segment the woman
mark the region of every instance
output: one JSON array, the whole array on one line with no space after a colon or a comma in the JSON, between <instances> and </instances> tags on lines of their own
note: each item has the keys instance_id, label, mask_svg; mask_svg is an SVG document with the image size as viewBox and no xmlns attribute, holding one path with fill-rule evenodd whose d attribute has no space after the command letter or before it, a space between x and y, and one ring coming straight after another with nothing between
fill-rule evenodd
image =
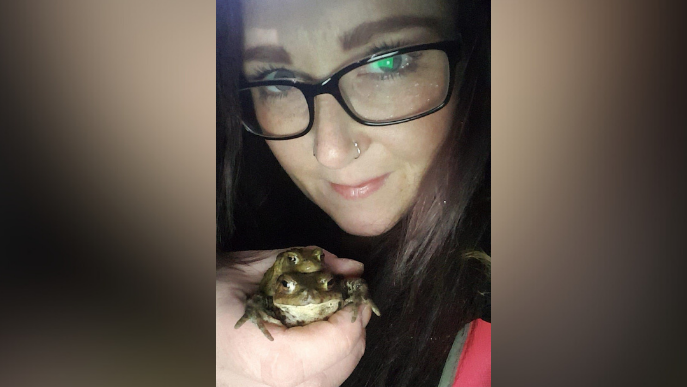
<instances>
[{"instance_id":1,"label":"woman","mask_svg":"<svg viewBox=\"0 0 687 387\"><path fill-rule=\"evenodd\" d=\"M476 249L488 251L489 220L488 35L488 5L443 1L335 0L245 0L240 15L236 3L218 4L218 175L218 249L244 253L220 256L217 286L217 385L279 385L422 386L450 385L467 334L484 313L489 287L489 262L461 253ZM349 310L341 310L326 322L288 330L271 327L276 342L270 344L255 327L233 330L233 324L241 315L245 299L273 260L278 249L315 244L328 250L327 262L337 272L362 275L368 282L383 317L370 319L370 309L364 309L362 322L351 324ZM335 256L349 256L365 264L364 272L358 263ZM242 45L238 45L236 31L243 34ZM470 373L459 367L458 377ZM238 63L236 51L244 53Z\"/></svg>"}]
</instances>

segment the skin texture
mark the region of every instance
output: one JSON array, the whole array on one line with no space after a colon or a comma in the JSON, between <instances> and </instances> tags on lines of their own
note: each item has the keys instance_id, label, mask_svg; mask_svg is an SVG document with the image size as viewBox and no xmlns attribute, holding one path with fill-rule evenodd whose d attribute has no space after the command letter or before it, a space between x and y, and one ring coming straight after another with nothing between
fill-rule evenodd
<instances>
[{"instance_id":1,"label":"skin texture","mask_svg":"<svg viewBox=\"0 0 687 387\"><path fill-rule=\"evenodd\" d=\"M456 98L452 98L448 105L436 113L410 122L384 127L371 127L355 123L331 95L321 95L315 98L315 119L313 129L305 137L284 141L266 141L276 157L298 187L314 202L333 218L342 229L350 234L367 236L378 235L390 229L407 211L414 201L421 179L439 147L446 137L455 109ZM314 79L323 79L345 65L367 56L370 48L390 42L399 41L417 44L441 41L452 37L441 31L450 30L449 12L437 2L414 1L324 0L315 2L307 0L278 1L272 0L250 0L245 3L245 49L266 45L282 47L289 55L291 64L274 63L268 60L255 60L244 63L244 72L249 76L268 66L291 70L306 74ZM340 37L362 23L400 15L436 17L438 30L428 27L417 27L374 35L367 45L346 50L341 46ZM364 197L348 198L340 194L331 184L354 186L383 176L383 184L373 193ZM360 157L355 146L354 141L359 145Z\"/></svg>"},{"instance_id":2,"label":"skin texture","mask_svg":"<svg viewBox=\"0 0 687 387\"><path fill-rule=\"evenodd\" d=\"M362 317L351 323L353 314L351 306L338 311L326 321L320 321L301 327L287 328L271 324L266 324L276 341L268 341L254 324L247 324L239 329L234 329L234 324L243 315L246 298L257 290L261 279L269 267L274 263L276 256L281 250L266 251L251 251L238 253L256 260L251 263L218 270L216 277L216 372L217 386L275 386L282 387L339 386L350 374L364 353L365 343L365 327L370 320L371 312L369 307L361 308ZM325 263L333 272L347 276L360 276L364 270L362 264L353 260L338 258L325 250Z\"/></svg>"}]
</instances>

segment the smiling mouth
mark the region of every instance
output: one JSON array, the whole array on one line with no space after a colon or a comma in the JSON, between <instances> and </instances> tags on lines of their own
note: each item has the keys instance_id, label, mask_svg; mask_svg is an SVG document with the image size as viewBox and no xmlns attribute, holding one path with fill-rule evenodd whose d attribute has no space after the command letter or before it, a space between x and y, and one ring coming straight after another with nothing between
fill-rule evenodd
<instances>
[{"instance_id":1,"label":"smiling mouth","mask_svg":"<svg viewBox=\"0 0 687 387\"><path fill-rule=\"evenodd\" d=\"M330 183L331 187L344 198L349 200L360 199L367 197L378 190L384 185L385 181L389 174L386 174L362 183L356 186L340 185L341 184Z\"/></svg>"}]
</instances>

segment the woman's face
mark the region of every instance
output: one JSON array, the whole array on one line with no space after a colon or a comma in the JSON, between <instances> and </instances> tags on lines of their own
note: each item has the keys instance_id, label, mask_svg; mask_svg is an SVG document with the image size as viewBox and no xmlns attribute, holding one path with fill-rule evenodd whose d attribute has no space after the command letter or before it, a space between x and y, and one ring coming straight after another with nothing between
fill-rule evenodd
<instances>
[{"instance_id":1,"label":"woman's face","mask_svg":"<svg viewBox=\"0 0 687 387\"><path fill-rule=\"evenodd\" d=\"M313 128L307 135L296 139L267 142L279 162L299 188L314 202L333 218L344 231L356 235L378 235L390 229L406 212L413 203L423 176L438 148L446 138L455 109L455 95L448 105L434 114L401 124L377 127L367 126L355 122L330 94L316 96ZM289 73L304 74L311 79L322 80L346 65L368 56L376 49L400 44L404 46L448 40L453 29L450 11L442 1L404 0L246 0L244 4L245 41L244 52L251 50L253 54L243 65L247 76L283 69ZM398 95L398 102L408 96ZM407 94L418 92L408 88Z\"/></svg>"}]
</instances>

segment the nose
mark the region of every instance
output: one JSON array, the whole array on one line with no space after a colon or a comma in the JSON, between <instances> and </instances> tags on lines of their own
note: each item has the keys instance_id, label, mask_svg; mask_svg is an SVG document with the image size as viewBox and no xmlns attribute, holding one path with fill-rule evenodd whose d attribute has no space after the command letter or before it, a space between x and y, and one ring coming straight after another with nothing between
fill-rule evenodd
<instances>
[{"instance_id":1,"label":"nose","mask_svg":"<svg viewBox=\"0 0 687 387\"><path fill-rule=\"evenodd\" d=\"M357 154L352 137L352 127L355 123L342 108L334 97L328 94L325 94L315 97L315 111L313 127L315 134L314 154L319 162L326 167L334 169L340 169L347 165L354 159Z\"/></svg>"}]
</instances>

